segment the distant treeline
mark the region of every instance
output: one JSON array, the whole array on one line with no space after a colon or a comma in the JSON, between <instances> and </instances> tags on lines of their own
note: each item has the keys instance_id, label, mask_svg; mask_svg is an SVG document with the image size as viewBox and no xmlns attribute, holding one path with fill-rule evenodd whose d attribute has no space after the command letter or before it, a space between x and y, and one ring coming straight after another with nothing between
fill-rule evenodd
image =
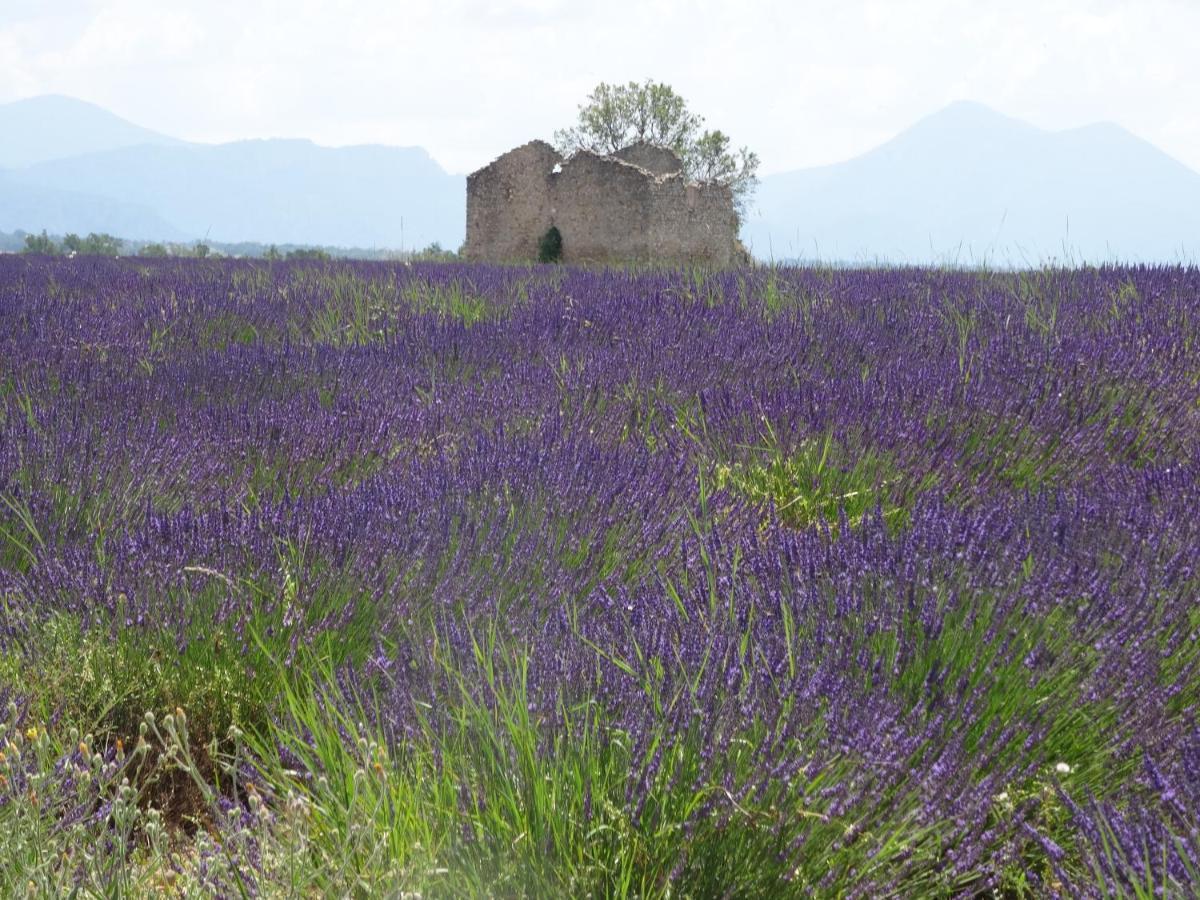
<instances>
[{"instance_id":1,"label":"distant treeline","mask_svg":"<svg viewBox=\"0 0 1200 900\"><path fill-rule=\"evenodd\" d=\"M254 242L226 243L205 241L183 242L163 242L128 240L104 233L49 235L44 229L39 235L19 231L11 233L0 232L0 252L17 252L53 256L136 256L152 258L185 257L197 258L216 257L276 259L348 259L453 261L458 258L458 253L444 249L436 242L421 250L401 251L391 249L324 247L289 244L265 244Z\"/></svg>"}]
</instances>

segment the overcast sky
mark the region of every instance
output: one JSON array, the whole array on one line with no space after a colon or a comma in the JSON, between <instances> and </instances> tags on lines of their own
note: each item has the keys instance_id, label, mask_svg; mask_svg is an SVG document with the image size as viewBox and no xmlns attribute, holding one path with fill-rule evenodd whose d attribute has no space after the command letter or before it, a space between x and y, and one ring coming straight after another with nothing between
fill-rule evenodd
<instances>
[{"instance_id":1,"label":"overcast sky","mask_svg":"<svg viewBox=\"0 0 1200 900\"><path fill-rule=\"evenodd\" d=\"M372 142L424 146L450 172L469 172L517 144L573 123L577 106L597 82L652 78L671 84L709 122L760 153L764 173L838 161L868 150L921 117L956 99L976 100L1045 128L1063 128L1105 120L1119 123L1196 169L1200 163L1200 0L821 0L706 2L667 0L493 0L264 0L0 0L0 102L54 92L92 101L142 125L194 141L221 141L250 137L305 137L330 145Z\"/></svg>"}]
</instances>

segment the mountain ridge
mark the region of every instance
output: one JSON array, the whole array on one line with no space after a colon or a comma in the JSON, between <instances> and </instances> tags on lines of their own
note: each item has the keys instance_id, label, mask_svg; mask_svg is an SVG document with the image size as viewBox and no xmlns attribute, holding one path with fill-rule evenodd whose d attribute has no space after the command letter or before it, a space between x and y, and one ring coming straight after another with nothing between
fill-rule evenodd
<instances>
[{"instance_id":1,"label":"mountain ridge","mask_svg":"<svg viewBox=\"0 0 1200 900\"><path fill-rule=\"evenodd\" d=\"M1200 252L1200 174L1115 123L1096 123L1052 132L975 103L956 103L930 114L882 144L844 162L763 177L754 210L743 228L743 238L759 256L863 261L881 258L904 263L979 262L1034 264L1052 259L1072 261L1177 261Z\"/></svg>"},{"instance_id":2,"label":"mountain ridge","mask_svg":"<svg viewBox=\"0 0 1200 900\"><path fill-rule=\"evenodd\" d=\"M1200 174L1114 122L1099 122L1058 130L1044 129L972 101L958 101L931 113L877 146L842 162L763 176L753 209L742 227L743 239L758 258L849 262L1035 264L1046 261L1194 261L1200 249ZM105 231L142 239L245 241L412 249L434 243L457 248L465 233L465 177L446 173L423 147L370 144L325 147L305 138L251 138L219 144L188 143L138 126L93 104L53 95L0 104L0 230ZM28 124L19 135L8 125L20 119Z\"/></svg>"},{"instance_id":3,"label":"mountain ridge","mask_svg":"<svg viewBox=\"0 0 1200 900\"><path fill-rule=\"evenodd\" d=\"M0 142L0 169L15 169L57 158L63 158L101 150L148 144L183 144L183 141L137 125L95 104L62 95L50 94L0 104L0 134L5 136Z\"/></svg>"},{"instance_id":4,"label":"mountain ridge","mask_svg":"<svg viewBox=\"0 0 1200 900\"><path fill-rule=\"evenodd\" d=\"M217 144L178 141L112 117L125 130L92 150L65 156L59 154L6 170L0 184L0 205L8 204L9 213L0 212L0 229L97 231L93 223L118 222L125 228L122 236L159 239L181 235L229 242L252 241L339 246L414 248L436 243L453 248L461 243L464 231L465 179L444 172L424 148L366 144L326 147L305 138L252 138ZM60 97L19 101L26 115L42 101L53 114L47 117L49 133L60 130ZM75 226L65 207L69 196L80 197L84 207ZM100 108L81 102L68 106L92 116ZM1 125L14 105L0 106ZM38 196L50 212L38 215ZM3 159L5 130L0 129L0 155ZM135 143L120 143L120 135Z\"/></svg>"}]
</instances>

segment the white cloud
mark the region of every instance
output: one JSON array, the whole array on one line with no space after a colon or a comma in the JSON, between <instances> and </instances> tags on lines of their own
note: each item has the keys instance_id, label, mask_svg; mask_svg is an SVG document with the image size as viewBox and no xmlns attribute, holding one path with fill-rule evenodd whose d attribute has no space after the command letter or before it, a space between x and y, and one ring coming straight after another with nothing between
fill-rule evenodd
<instances>
[{"instance_id":1,"label":"white cloud","mask_svg":"<svg viewBox=\"0 0 1200 900\"><path fill-rule=\"evenodd\" d=\"M338 144L370 141L424 146L451 171L468 171L531 136L547 136L573 119L576 106L596 83L653 77L671 83L708 121L760 152L766 172L834 161L859 153L953 99L975 99L1044 127L1068 127L1098 120L1117 121L1200 170L1200 122L1190 112L1200 101L1200 60L1191 45L1200 28L1200 5L1182 0L1076 0L811 2L631 0L586 3L569 0L439 0L328 2L313 0L129 0L43 4L7 1L0 17L0 101L52 91L89 99L148 127L202 141L287 134Z\"/></svg>"}]
</instances>

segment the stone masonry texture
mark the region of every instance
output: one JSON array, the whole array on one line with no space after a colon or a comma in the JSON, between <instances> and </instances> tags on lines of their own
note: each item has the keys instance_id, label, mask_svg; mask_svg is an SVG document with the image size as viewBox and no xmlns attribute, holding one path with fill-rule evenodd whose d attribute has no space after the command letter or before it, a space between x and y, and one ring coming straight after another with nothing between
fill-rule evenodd
<instances>
[{"instance_id":1,"label":"stone masonry texture","mask_svg":"<svg viewBox=\"0 0 1200 900\"><path fill-rule=\"evenodd\" d=\"M563 261L570 263L654 262L667 264L692 263L726 266L739 261L738 225L730 190L722 185L685 182L678 157L671 150L647 144L636 144L608 157L581 150L566 160L548 143L535 140L510 151L467 178L467 224L464 254L471 261L514 262L536 260L539 240L553 224L563 237Z\"/></svg>"}]
</instances>

